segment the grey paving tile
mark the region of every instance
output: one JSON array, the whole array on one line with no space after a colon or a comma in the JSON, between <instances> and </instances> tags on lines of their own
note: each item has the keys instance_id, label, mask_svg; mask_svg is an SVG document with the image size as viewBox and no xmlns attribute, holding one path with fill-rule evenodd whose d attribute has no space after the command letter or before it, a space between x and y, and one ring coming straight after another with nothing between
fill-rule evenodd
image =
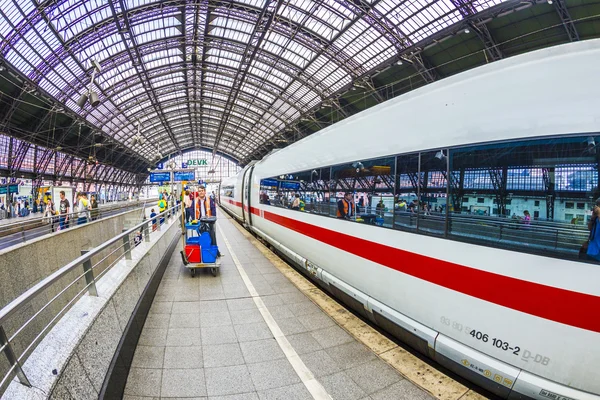
<instances>
[{"instance_id":1,"label":"grey paving tile","mask_svg":"<svg viewBox=\"0 0 600 400\"><path fill-rule=\"evenodd\" d=\"M128 377L125 390L125 394L130 395L137 396L160 397L161 385L162 369L131 368Z\"/></svg>"},{"instance_id":2,"label":"grey paving tile","mask_svg":"<svg viewBox=\"0 0 600 400\"><path fill-rule=\"evenodd\" d=\"M261 391L259 393L260 400L312 400L313 398L310 393L302 383L293 385Z\"/></svg>"},{"instance_id":3,"label":"grey paving tile","mask_svg":"<svg viewBox=\"0 0 600 400\"><path fill-rule=\"evenodd\" d=\"M240 365L234 366L212 368L205 368L207 392L211 396L237 394L250 392L254 391L254 386L247 368L245 365Z\"/></svg>"},{"instance_id":4,"label":"grey paving tile","mask_svg":"<svg viewBox=\"0 0 600 400\"><path fill-rule=\"evenodd\" d=\"M166 346L181 346L185 347L190 346L201 346L201 337L199 328L169 328L167 336Z\"/></svg>"},{"instance_id":5,"label":"grey paving tile","mask_svg":"<svg viewBox=\"0 0 600 400\"><path fill-rule=\"evenodd\" d=\"M431 400L436 399L407 380L402 380L378 392L371 394L370 397L374 400Z\"/></svg>"},{"instance_id":6,"label":"grey paving tile","mask_svg":"<svg viewBox=\"0 0 600 400\"><path fill-rule=\"evenodd\" d=\"M286 386L301 382L300 379L294 369L286 359L251 364L247 366L255 386L258 391L263 390Z\"/></svg>"},{"instance_id":7,"label":"grey paving tile","mask_svg":"<svg viewBox=\"0 0 600 400\"><path fill-rule=\"evenodd\" d=\"M332 347L347 343L353 342L355 340L346 331L339 326L335 325L330 327L310 332L311 336L324 348Z\"/></svg>"},{"instance_id":8,"label":"grey paving tile","mask_svg":"<svg viewBox=\"0 0 600 400\"><path fill-rule=\"evenodd\" d=\"M314 314L309 314L298 316L297 319L310 331L321 329L333 326L337 326L333 319L324 313L312 313Z\"/></svg>"},{"instance_id":9,"label":"grey paving tile","mask_svg":"<svg viewBox=\"0 0 600 400\"><path fill-rule=\"evenodd\" d=\"M315 352L304 354L300 357L309 370L313 373L314 376L318 378L326 375L330 375L334 373L340 372L342 369L324 350L320 350Z\"/></svg>"},{"instance_id":10,"label":"grey paving tile","mask_svg":"<svg viewBox=\"0 0 600 400\"><path fill-rule=\"evenodd\" d=\"M172 312L172 314L182 314L197 312L200 306L200 302L198 301L179 301L173 303Z\"/></svg>"},{"instance_id":11,"label":"grey paving tile","mask_svg":"<svg viewBox=\"0 0 600 400\"><path fill-rule=\"evenodd\" d=\"M211 301L200 301L199 306L200 314L212 313L221 312L227 312L229 311L226 300L213 300Z\"/></svg>"},{"instance_id":12,"label":"grey paving tile","mask_svg":"<svg viewBox=\"0 0 600 400\"><path fill-rule=\"evenodd\" d=\"M322 313L322 310L310 300L306 299L306 301L288 304L287 306L295 316L307 315L308 314Z\"/></svg>"},{"instance_id":13,"label":"grey paving tile","mask_svg":"<svg viewBox=\"0 0 600 400\"><path fill-rule=\"evenodd\" d=\"M161 397L183 397L206 396L207 392L205 382L204 369L165 369L163 372L161 391Z\"/></svg>"},{"instance_id":14,"label":"grey paving tile","mask_svg":"<svg viewBox=\"0 0 600 400\"><path fill-rule=\"evenodd\" d=\"M227 300L227 305L229 310L231 311L240 310L244 310L256 308L256 306L253 299L251 298L243 298L239 299L231 299Z\"/></svg>"},{"instance_id":15,"label":"grey paving tile","mask_svg":"<svg viewBox=\"0 0 600 400\"><path fill-rule=\"evenodd\" d=\"M151 368L158 369L163 368L163 361L164 357L165 347L143 346L137 345L132 363L132 367L145 368Z\"/></svg>"},{"instance_id":16,"label":"grey paving tile","mask_svg":"<svg viewBox=\"0 0 600 400\"><path fill-rule=\"evenodd\" d=\"M222 367L226 366L241 365L245 363L239 343L230 343L232 344L208 345L202 347L203 355L204 367L207 368Z\"/></svg>"},{"instance_id":17,"label":"grey paving tile","mask_svg":"<svg viewBox=\"0 0 600 400\"><path fill-rule=\"evenodd\" d=\"M260 400L258 396L255 392L251 392L249 393L237 394L233 395L223 396L211 396L207 399L209 400Z\"/></svg>"},{"instance_id":18,"label":"grey paving tile","mask_svg":"<svg viewBox=\"0 0 600 400\"><path fill-rule=\"evenodd\" d=\"M290 343L296 352L296 353L300 355L317 351L324 349L313 337L309 332L285 336Z\"/></svg>"},{"instance_id":19,"label":"grey paving tile","mask_svg":"<svg viewBox=\"0 0 600 400\"><path fill-rule=\"evenodd\" d=\"M202 327L200 328L203 346L210 345L218 344L235 343L238 341L234 330L232 326L219 326L215 327Z\"/></svg>"},{"instance_id":20,"label":"grey paving tile","mask_svg":"<svg viewBox=\"0 0 600 400\"><path fill-rule=\"evenodd\" d=\"M267 306L267 308L272 316L276 320L295 317L291 310L287 306L282 304L282 305L271 306Z\"/></svg>"},{"instance_id":21,"label":"grey paving tile","mask_svg":"<svg viewBox=\"0 0 600 400\"><path fill-rule=\"evenodd\" d=\"M144 328L168 328L170 318L170 314L148 314L145 321ZM170 303L161 303L164 304L172 304Z\"/></svg>"},{"instance_id":22,"label":"grey paving tile","mask_svg":"<svg viewBox=\"0 0 600 400\"><path fill-rule=\"evenodd\" d=\"M323 377L319 381L334 400L354 400L361 399L367 396L367 395L352 379L343 372L340 372L335 374Z\"/></svg>"},{"instance_id":23,"label":"grey paving tile","mask_svg":"<svg viewBox=\"0 0 600 400\"><path fill-rule=\"evenodd\" d=\"M286 282L279 282L271 283L271 285L277 294L278 293L284 294L287 293L294 293L298 290L295 285L294 285L288 281Z\"/></svg>"},{"instance_id":24,"label":"grey paving tile","mask_svg":"<svg viewBox=\"0 0 600 400\"><path fill-rule=\"evenodd\" d=\"M293 318L287 318L276 321L282 332L286 335L290 335L307 332L307 328L295 317Z\"/></svg>"},{"instance_id":25,"label":"grey paving tile","mask_svg":"<svg viewBox=\"0 0 600 400\"><path fill-rule=\"evenodd\" d=\"M160 398L158 397L154 397L136 396L124 395L123 399L121 400L160 400Z\"/></svg>"},{"instance_id":26,"label":"grey paving tile","mask_svg":"<svg viewBox=\"0 0 600 400\"><path fill-rule=\"evenodd\" d=\"M375 359L377 355L360 343L356 342L351 342L334 347L330 347L325 350L330 356L337 363L344 369L348 369Z\"/></svg>"},{"instance_id":27,"label":"grey paving tile","mask_svg":"<svg viewBox=\"0 0 600 400\"><path fill-rule=\"evenodd\" d=\"M201 346L193 346L191 347L166 347L164 358L164 369L198 369L203 367L202 350Z\"/></svg>"},{"instance_id":28,"label":"grey paving tile","mask_svg":"<svg viewBox=\"0 0 600 400\"><path fill-rule=\"evenodd\" d=\"M152 304L152 305L149 311L149 314L170 314L172 310L173 304L174 303L170 301L166 302L158 301L155 300Z\"/></svg>"},{"instance_id":29,"label":"grey paving tile","mask_svg":"<svg viewBox=\"0 0 600 400\"><path fill-rule=\"evenodd\" d=\"M280 295L270 295L266 296L261 296L261 299L264 305L268 307L283 305L284 304L282 300L279 296Z\"/></svg>"},{"instance_id":30,"label":"grey paving tile","mask_svg":"<svg viewBox=\"0 0 600 400\"><path fill-rule=\"evenodd\" d=\"M274 339L270 339L239 343L245 360L249 364L285 358L285 354L284 354L276 340Z\"/></svg>"},{"instance_id":31,"label":"grey paving tile","mask_svg":"<svg viewBox=\"0 0 600 400\"><path fill-rule=\"evenodd\" d=\"M200 316L198 312L193 313L189 313L183 314L184 313L176 314L172 314L170 320L169 324L169 328L200 328Z\"/></svg>"},{"instance_id":32,"label":"grey paving tile","mask_svg":"<svg viewBox=\"0 0 600 400\"><path fill-rule=\"evenodd\" d=\"M372 394L396 383L403 379L403 377L399 375L397 371L392 368L386 363L379 359L374 360L349 369L344 372L351 378L368 394Z\"/></svg>"},{"instance_id":33,"label":"grey paving tile","mask_svg":"<svg viewBox=\"0 0 600 400\"><path fill-rule=\"evenodd\" d=\"M265 322L259 322L257 323L234 325L235 332L237 336L238 342L245 342L258 340L272 338L273 336L270 330Z\"/></svg>"},{"instance_id":34,"label":"grey paving tile","mask_svg":"<svg viewBox=\"0 0 600 400\"><path fill-rule=\"evenodd\" d=\"M304 302L309 301L307 297L302 293L298 291L294 292L288 293L279 294L279 295L282 300L284 304L291 304Z\"/></svg>"},{"instance_id":35,"label":"grey paving tile","mask_svg":"<svg viewBox=\"0 0 600 400\"><path fill-rule=\"evenodd\" d=\"M199 293L197 288L193 288L195 289L190 289L184 290L180 289L175 293L174 300L176 302L194 302L200 300L200 298Z\"/></svg>"},{"instance_id":36,"label":"grey paving tile","mask_svg":"<svg viewBox=\"0 0 600 400\"><path fill-rule=\"evenodd\" d=\"M265 282L263 283L258 283L254 286L257 293L261 296L265 296L277 294L277 292L272 286Z\"/></svg>"},{"instance_id":37,"label":"grey paving tile","mask_svg":"<svg viewBox=\"0 0 600 400\"><path fill-rule=\"evenodd\" d=\"M254 323L265 321L264 320L259 310L256 307L251 309L235 310L230 311L231 319L234 325Z\"/></svg>"},{"instance_id":38,"label":"grey paving tile","mask_svg":"<svg viewBox=\"0 0 600 400\"><path fill-rule=\"evenodd\" d=\"M230 316L229 311L225 310L226 311L200 314L200 327L215 327L228 325L232 325L233 323Z\"/></svg>"},{"instance_id":39,"label":"grey paving tile","mask_svg":"<svg viewBox=\"0 0 600 400\"><path fill-rule=\"evenodd\" d=\"M167 328L143 328L142 332L138 341L138 345L149 346L156 346L158 347L166 345L167 333Z\"/></svg>"},{"instance_id":40,"label":"grey paving tile","mask_svg":"<svg viewBox=\"0 0 600 400\"><path fill-rule=\"evenodd\" d=\"M230 299L235 298L239 298L246 297L250 296L250 292L248 290L245 286L243 287L235 285L230 286L228 285L224 285L223 288L223 292L224 298Z\"/></svg>"},{"instance_id":41,"label":"grey paving tile","mask_svg":"<svg viewBox=\"0 0 600 400\"><path fill-rule=\"evenodd\" d=\"M214 300L225 299L225 295L222 287L221 287L213 289L207 290L203 288L200 289L200 297L199 295L200 300Z\"/></svg>"}]
</instances>

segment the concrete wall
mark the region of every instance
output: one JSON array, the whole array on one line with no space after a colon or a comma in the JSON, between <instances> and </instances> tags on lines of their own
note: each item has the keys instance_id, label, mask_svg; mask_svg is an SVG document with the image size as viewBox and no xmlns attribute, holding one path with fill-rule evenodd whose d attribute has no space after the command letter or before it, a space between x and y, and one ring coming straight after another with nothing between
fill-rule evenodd
<instances>
[{"instance_id":1,"label":"concrete wall","mask_svg":"<svg viewBox=\"0 0 600 400\"><path fill-rule=\"evenodd\" d=\"M135 221L140 223L141 210L132 210L96 221L55 233L0 251L0 307L3 307L43 279L81 255L81 250L93 248L121 233L124 226L129 226ZM67 290L28 326L13 342L15 352L18 356L52 319L85 285L85 279L81 280ZM77 277L83 273L83 267L69 273L34 299L29 307L12 316L3 327L9 337L40 308L47 303ZM96 276L121 255L123 251L117 251L93 269ZM119 244L115 244L112 248L104 251L102 255L95 257L91 262L96 263ZM6 365L3 359L0 363L0 373L3 377Z\"/></svg>"},{"instance_id":2,"label":"concrete wall","mask_svg":"<svg viewBox=\"0 0 600 400\"><path fill-rule=\"evenodd\" d=\"M157 267L169 248L170 244L180 237L179 219L175 219L171 224L152 234L150 243L144 243L132 250L132 261L121 260L97 282L98 297L84 295L53 328L31 355L23 368L34 387L28 388L13 380L2 399L35 399L44 398L67 399L97 399L116 349L141 295ZM57 376L52 373L53 369L57 370Z\"/></svg>"}]
</instances>

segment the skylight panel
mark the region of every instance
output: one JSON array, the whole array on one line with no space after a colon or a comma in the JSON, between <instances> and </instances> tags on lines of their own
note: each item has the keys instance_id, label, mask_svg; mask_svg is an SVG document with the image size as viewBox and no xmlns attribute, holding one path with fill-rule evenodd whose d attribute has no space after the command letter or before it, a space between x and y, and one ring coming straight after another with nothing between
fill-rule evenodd
<instances>
[{"instance_id":1,"label":"skylight panel","mask_svg":"<svg viewBox=\"0 0 600 400\"><path fill-rule=\"evenodd\" d=\"M93 5L88 2L76 1L69 1L60 5L57 13L50 17L57 30L65 40L69 40L104 20L108 18L111 14L108 4L97 4Z\"/></svg>"},{"instance_id":2,"label":"skylight panel","mask_svg":"<svg viewBox=\"0 0 600 400\"><path fill-rule=\"evenodd\" d=\"M2 35L2 39L7 38L14 30L13 25L17 25L22 18L21 14L14 2L6 2L6 4L2 4L2 11L7 17L5 19L4 15L0 14L0 35Z\"/></svg>"},{"instance_id":3,"label":"skylight panel","mask_svg":"<svg viewBox=\"0 0 600 400\"><path fill-rule=\"evenodd\" d=\"M474 1L473 4L475 8L478 12L502 3L506 1L507 0L481 0L477 1Z\"/></svg>"},{"instance_id":4,"label":"skylight panel","mask_svg":"<svg viewBox=\"0 0 600 400\"><path fill-rule=\"evenodd\" d=\"M131 62L128 61L122 64L121 64L114 68L104 69L101 73L96 79L98 83L106 89L112 87L119 81L126 79L134 74L136 70L132 66Z\"/></svg>"}]
</instances>

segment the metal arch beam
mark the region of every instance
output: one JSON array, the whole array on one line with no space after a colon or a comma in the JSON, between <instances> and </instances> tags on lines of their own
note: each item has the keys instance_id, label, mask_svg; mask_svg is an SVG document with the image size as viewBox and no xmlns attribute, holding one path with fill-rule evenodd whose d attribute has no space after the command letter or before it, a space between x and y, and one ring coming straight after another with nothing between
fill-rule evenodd
<instances>
[{"instance_id":1,"label":"metal arch beam","mask_svg":"<svg viewBox=\"0 0 600 400\"><path fill-rule=\"evenodd\" d=\"M121 10L126 10L127 8L124 3L124 0L108 0L116 25L123 43L129 52L132 64L137 67L138 73L141 73L144 77L146 82L149 82L149 77L138 48L136 37L133 32L127 12L121 13L122 22L119 18L116 9L115 3L118 1ZM153 107L158 115L162 117L165 129L173 142L176 148L179 149L175 136L170 131L170 127L162 114L162 110L158 101L152 88L146 88L146 94L152 101ZM133 45L133 51L128 45L128 37Z\"/></svg>"},{"instance_id":2,"label":"metal arch beam","mask_svg":"<svg viewBox=\"0 0 600 400\"><path fill-rule=\"evenodd\" d=\"M213 147L214 151L219 147L220 141L231 111L241 91L242 86L253 62L256 54L273 22L274 19L282 3L276 0L266 0L262 11L258 18L239 65L232 87L232 91L228 97L226 106L224 111L222 123L218 130L216 139Z\"/></svg>"},{"instance_id":3,"label":"metal arch beam","mask_svg":"<svg viewBox=\"0 0 600 400\"><path fill-rule=\"evenodd\" d=\"M118 32L114 28L113 24L107 24L106 20L92 28L99 27L93 31L91 28L83 32L94 32L87 35L96 39L87 44L91 45L99 41L95 38L102 35L103 33L110 34ZM53 58L48 59L44 65L40 67L39 71L41 75L51 70L58 64L59 60L65 58L67 54L64 49L58 49L63 53L58 55L52 54ZM69 47L71 53L75 53L84 49L86 41L76 39L80 37L85 38L85 34L83 33L67 41L65 46ZM168 42L173 41L173 42L180 41L177 37L171 36L172 37L162 38L155 41L151 41L139 46L140 50L149 45L158 43L158 48L164 50L172 47L167 46ZM316 52L322 50L320 49L328 43L322 38L311 33L309 35L316 44L312 46L312 50ZM287 21L284 25L290 29L284 32L280 32L280 34L292 34L297 31L301 31L305 28L302 25L294 24L293 21ZM287 62L283 62L293 73L297 74L301 67ZM243 6L238 4L234 8L243 10L247 13L249 9L255 14L258 9L248 6ZM332 47L330 58L335 61L334 54L343 55L343 51ZM338 63L342 66L347 65L350 61L351 57L345 54L344 59ZM110 62L112 66L116 65L113 61L121 56L117 53L111 57ZM214 36L225 42L238 43L232 39ZM268 54L278 62L277 56L261 48L262 53ZM318 82L310 84L307 80L307 86L312 86L316 92ZM81 86L77 85L77 81L73 83L75 89L73 92L80 90ZM360 71L362 67L358 64L351 66L356 70ZM191 37L191 44L194 45L198 38ZM286 20L279 17L277 22L281 24ZM102 62L103 68L107 67L108 62ZM189 44L190 39L185 36L186 44ZM245 46L246 43L239 42L240 46ZM291 76L294 76L285 70L283 72ZM69 93L65 93L62 97L68 97ZM127 49L120 53L128 54ZM106 32L100 31L103 28ZM209 12L212 7L208 7ZM249 14L249 16L253 16L254 14ZM206 47L206 41L203 41ZM203 56L207 53L203 52ZM131 60L128 56L127 60ZM305 46L307 43L303 43ZM280 61L284 61L282 58Z\"/></svg>"},{"instance_id":4,"label":"metal arch beam","mask_svg":"<svg viewBox=\"0 0 600 400\"><path fill-rule=\"evenodd\" d=\"M211 73L221 76L233 79L234 76L232 67L225 67L210 63L209 66L214 66L214 70L210 70ZM259 97L243 91L241 93L246 102L250 103L255 100L264 103L264 110L268 110L268 103ZM137 105L143 105L149 101L145 101L141 103L135 99L129 99L118 104L120 107L129 109ZM262 88L258 85L258 77L250 73L251 80L246 81L249 85L259 90ZM155 92L160 95L165 94L162 88L178 87L179 83L172 83L162 86ZM269 90L262 90L271 96L277 98L276 94L277 92L275 88L269 88ZM294 104L294 99L284 100L284 102L300 111L300 108ZM123 88L121 91L113 93L110 98L112 100L130 88ZM205 86L212 85L217 85L217 83L212 82L208 83L205 83ZM152 114L152 111L145 114L148 115ZM262 108L257 106L256 108Z\"/></svg>"},{"instance_id":5,"label":"metal arch beam","mask_svg":"<svg viewBox=\"0 0 600 400\"><path fill-rule=\"evenodd\" d=\"M564 0L554 0L553 3L556 10L571 42L580 40L580 37L568 10L568 8Z\"/></svg>"},{"instance_id":6,"label":"metal arch beam","mask_svg":"<svg viewBox=\"0 0 600 400\"><path fill-rule=\"evenodd\" d=\"M394 46L399 54L403 54L409 48L414 44L407 35L400 30L397 26L375 7L381 0L374 1L370 4L363 0L335 0L341 5L352 11L365 20ZM409 61L427 83L435 81L437 77L434 69L425 62L421 54L417 55L409 55L405 60Z\"/></svg>"},{"instance_id":7,"label":"metal arch beam","mask_svg":"<svg viewBox=\"0 0 600 400\"><path fill-rule=\"evenodd\" d=\"M255 124L260 122L261 114L256 113L255 111L248 107L246 107L242 104L236 103L236 107L243 109L245 113L250 113L256 117L256 119L252 118L252 122L233 115L233 117L249 123ZM219 94L226 95L229 93L229 87L218 83L211 83L211 91ZM177 83L163 86L160 89L165 91L160 94L170 94L179 92ZM182 96L163 102L164 109L182 104ZM143 107L130 115L137 119L141 119L149 115L154 115L151 113L145 113ZM157 123L161 123L157 117L143 119L147 125L150 120L151 126L145 126L146 131L153 128ZM181 110L181 107L177 110L169 111L165 111L165 116L169 116ZM205 96L205 100L207 97L219 103L224 101L213 97ZM244 102L251 105L251 99L243 99ZM268 127L270 126L262 121L261 125ZM278 118L282 122L286 122L284 119ZM260 106L255 108L263 110ZM174 89L172 90L164 90L166 89ZM198 100L193 102L199 102Z\"/></svg>"},{"instance_id":8,"label":"metal arch beam","mask_svg":"<svg viewBox=\"0 0 600 400\"><path fill-rule=\"evenodd\" d=\"M66 49L67 53L68 54L72 56L72 58L75 58L75 61L78 66L81 70L85 71L85 68L79 61L76 57L73 57L73 55L69 49ZM48 21L46 14L42 11L40 13L36 14L36 18L44 19ZM63 50L65 50L64 47L64 42L57 33L54 29L55 28L51 26L52 31L58 38L59 42L63 44ZM47 44L50 48L50 45L44 40L46 39L41 39ZM56 55L56 51L52 51L52 55ZM38 66L33 70L38 71L40 71L39 70ZM31 29L34 25L28 25ZM18 36L24 40L25 40L23 36ZM25 85L29 84L26 81ZM27 27L27 25L23 26ZM80 78L75 78L78 79Z\"/></svg>"},{"instance_id":9,"label":"metal arch beam","mask_svg":"<svg viewBox=\"0 0 600 400\"><path fill-rule=\"evenodd\" d=\"M470 27L484 44L485 49L486 59L490 59L493 61L497 61L504 58L502 51L499 48L484 22L475 20L475 16L477 11L470 0L450 0L453 4L467 22Z\"/></svg>"},{"instance_id":10,"label":"metal arch beam","mask_svg":"<svg viewBox=\"0 0 600 400\"><path fill-rule=\"evenodd\" d=\"M191 101L193 97L192 90L190 86L190 78L189 80L191 74L196 75L189 71L188 56L187 52L186 37L187 20L186 17L186 7L184 6L179 7L180 13L180 18L175 17L181 22L181 30L182 37L178 39L180 40L180 47L182 51L183 55L183 60L185 75L185 83L187 102L187 107L188 111L190 128L193 131L198 129L195 123L195 119L192 118L192 114Z\"/></svg>"},{"instance_id":11,"label":"metal arch beam","mask_svg":"<svg viewBox=\"0 0 600 400\"><path fill-rule=\"evenodd\" d=\"M218 128L221 120L216 116L209 115L205 115L204 117L206 121L206 128ZM243 130L249 133L251 128L239 127L233 127L227 130L228 136L237 136L234 134L238 131L232 128L238 128ZM186 128L182 123L177 123L177 121L185 120L185 117L182 117L177 120L173 120L174 123L173 128L176 133L179 128ZM252 139L252 144L259 145L261 143ZM160 132L152 138L150 139L156 140L160 140L155 136L160 136ZM267 138L261 135L261 139L267 140ZM217 122L212 124L211 121ZM188 137L187 135L183 137ZM169 150L172 148L168 148Z\"/></svg>"}]
</instances>

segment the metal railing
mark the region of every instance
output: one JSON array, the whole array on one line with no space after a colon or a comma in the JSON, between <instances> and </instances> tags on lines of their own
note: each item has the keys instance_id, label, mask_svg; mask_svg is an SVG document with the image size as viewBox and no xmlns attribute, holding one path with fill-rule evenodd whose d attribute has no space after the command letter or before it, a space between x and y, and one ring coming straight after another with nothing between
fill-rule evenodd
<instances>
[{"instance_id":1,"label":"metal railing","mask_svg":"<svg viewBox=\"0 0 600 400\"><path fill-rule=\"evenodd\" d=\"M181 205L177 205L143 221L106 242L90 250L81 250L82 255L36 284L0 310L0 353L3 353L8 361L8 368L1 372L0 397L15 374L21 383L27 386L32 386L22 368L23 363L50 329L86 291L91 296L98 296L96 282L122 259L131 260L131 249L144 241L149 243L151 234L156 231L160 231L160 227L178 215ZM57 293L49 295L50 299L36 308L34 300L43 293L47 292L60 283L64 287L54 288ZM34 326L35 320L44 318L48 321L42 321L43 326ZM8 335L6 327L12 323L13 332ZM59 310L50 310L54 304L58 304ZM66 277L72 278L64 283ZM22 315L28 312L33 315ZM64 303L59 305L59 299ZM26 319L23 323L17 322Z\"/></svg>"},{"instance_id":2,"label":"metal railing","mask_svg":"<svg viewBox=\"0 0 600 400\"><path fill-rule=\"evenodd\" d=\"M12 223L0 224L0 249L4 249L50 233L53 233L61 229L66 229L77 225L78 216L79 212L74 212L67 214L62 214L49 216L45 215L38 217L30 218ZM108 205L87 212L91 218L90 222L115 215L122 212L146 206L155 202L155 199Z\"/></svg>"}]
</instances>

